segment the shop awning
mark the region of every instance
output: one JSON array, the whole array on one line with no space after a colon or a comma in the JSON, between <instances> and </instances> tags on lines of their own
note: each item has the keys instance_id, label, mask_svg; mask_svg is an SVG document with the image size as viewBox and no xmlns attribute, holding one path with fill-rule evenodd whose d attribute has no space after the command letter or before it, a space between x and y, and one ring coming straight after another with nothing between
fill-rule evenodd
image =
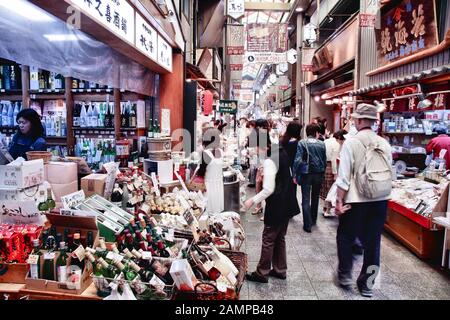
<instances>
[{"instance_id":1,"label":"shop awning","mask_svg":"<svg viewBox=\"0 0 450 320\"><path fill-rule=\"evenodd\" d=\"M394 79L381 83L361 88L352 92L353 95L357 95L370 93L374 91L385 89L414 82L425 79L434 77L448 73L450 70L450 65L446 65L444 66L438 67L417 73L404 77Z\"/></svg>"},{"instance_id":2,"label":"shop awning","mask_svg":"<svg viewBox=\"0 0 450 320\"><path fill-rule=\"evenodd\" d=\"M198 79L203 79L207 78L205 76L200 69L200 68L190 63L186 63L186 78L195 81ZM213 85L211 81L199 80L198 81L198 83L206 90L218 91L217 90L217 88Z\"/></svg>"}]
</instances>

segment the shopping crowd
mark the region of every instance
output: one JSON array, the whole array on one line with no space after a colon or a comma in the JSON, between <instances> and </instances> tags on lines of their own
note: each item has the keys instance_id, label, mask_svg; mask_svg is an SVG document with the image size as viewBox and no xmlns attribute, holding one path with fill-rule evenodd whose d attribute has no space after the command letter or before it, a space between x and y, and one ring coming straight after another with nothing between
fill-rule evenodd
<instances>
[{"instance_id":1,"label":"shopping crowd","mask_svg":"<svg viewBox=\"0 0 450 320\"><path fill-rule=\"evenodd\" d=\"M340 130L332 134L327 128L326 119L316 118L304 127L297 118L288 124L283 135L276 141L272 132L274 127L270 120L261 119L254 121L240 120L240 140L246 141L241 144L247 154L249 173L249 187L255 187L256 195L246 200L242 209L255 215L264 212L262 219L264 224L261 254L256 270L245 277L249 281L267 283L270 277L287 279L286 234L290 219L301 213L303 217L303 231L307 233L314 232L319 212L320 197L324 204L321 211L325 217L337 216L339 223L336 240L338 256L337 282L340 286L348 289L353 283L352 276L353 254L364 254L363 265L356 283L361 295L371 298L373 285L380 266L380 248L381 236L387 212L387 203L391 190L391 167L392 159L390 145L372 129L378 118L377 108L369 104L359 104L352 115L351 126L348 131ZM220 194L220 154L217 150L220 135L204 138L204 156L209 164L201 167L199 174L205 176L207 193ZM211 204L215 210L223 209L223 199L215 197ZM297 199L297 192L301 192L301 204ZM306 137L301 139L303 129ZM208 193L208 187L213 191Z\"/></svg>"}]
</instances>

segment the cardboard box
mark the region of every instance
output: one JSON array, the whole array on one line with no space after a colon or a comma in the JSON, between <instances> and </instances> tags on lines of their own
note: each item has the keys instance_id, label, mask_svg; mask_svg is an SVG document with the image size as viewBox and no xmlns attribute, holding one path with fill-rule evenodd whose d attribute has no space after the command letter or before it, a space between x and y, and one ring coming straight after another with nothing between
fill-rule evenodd
<instances>
[{"instance_id":1,"label":"cardboard box","mask_svg":"<svg viewBox=\"0 0 450 320\"><path fill-rule=\"evenodd\" d=\"M91 174L81 179L81 189L85 192L86 198L95 194L102 195L104 194L105 185L107 177L107 174Z\"/></svg>"},{"instance_id":2,"label":"cardboard box","mask_svg":"<svg viewBox=\"0 0 450 320\"><path fill-rule=\"evenodd\" d=\"M45 201L47 198L47 188L51 188L50 184L45 182L42 184L38 185L28 188L23 189L15 188L0 188L0 201L27 201L32 200L36 202L36 205L41 202Z\"/></svg>"},{"instance_id":3,"label":"cardboard box","mask_svg":"<svg viewBox=\"0 0 450 320\"><path fill-rule=\"evenodd\" d=\"M46 177L46 181L52 184L69 184L77 181L78 177L78 165L74 162L50 162L45 165Z\"/></svg>"},{"instance_id":4,"label":"cardboard box","mask_svg":"<svg viewBox=\"0 0 450 320\"><path fill-rule=\"evenodd\" d=\"M13 188L18 188L23 189L35 186L41 184L44 180L44 164L42 159L38 159L36 160L26 161L19 165L0 165L0 187Z\"/></svg>"},{"instance_id":5,"label":"cardboard box","mask_svg":"<svg viewBox=\"0 0 450 320\"><path fill-rule=\"evenodd\" d=\"M72 234L76 230L81 230L81 236L87 236L88 231L92 231L94 236L94 247L97 247L99 240L99 236L95 218L91 217L86 217L66 216L58 214L47 214L47 219L51 225L56 227L56 232L63 234L65 227L69 229ZM91 272L92 274L92 265L87 260L81 278L81 285L79 289L69 289L65 283L61 283L44 279L33 279L29 277L29 271L26 276L25 280L26 288L33 290L57 292L72 294L80 294L86 290L92 283ZM41 259L41 271L43 264L43 259ZM70 256L68 259L68 265L70 265ZM56 255L55 260L56 261L58 255Z\"/></svg>"},{"instance_id":6,"label":"cardboard box","mask_svg":"<svg viewBox=\"0 0 450 320\"><path fill-rule=\"evenodd\" d=\"M51 183L52 190L55 197L54 201L58 202L61 202L61 197L62 197L75 192L78 191L78 183L76 180L72 182L65 184L59 184Z\"/></svg>"}]
</instances>

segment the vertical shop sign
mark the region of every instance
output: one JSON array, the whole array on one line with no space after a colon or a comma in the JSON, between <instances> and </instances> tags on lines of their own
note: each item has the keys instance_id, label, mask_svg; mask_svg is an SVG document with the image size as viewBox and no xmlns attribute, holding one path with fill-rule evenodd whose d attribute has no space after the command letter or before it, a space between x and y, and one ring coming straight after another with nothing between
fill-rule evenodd
<instances>
[{"instance_id":1,"label":"vertical shop sign","mask_svg":"<svg viewBox=\"0 0 450 320\"><path fill-rule=\"evenodd\" d=\"M171 129L170 126L170 109L163 109L165 108L161 109L161 135L164 136L170 136Z\"/></svg>"},{"instance_id":2,"label":"vertical shop sign","mask_svg":"<svg viewBox=\"0 0 450 320\"><path fill-rule=\"evenodd\" d=\"M244 55L244 43L245 39L244 34L244 27L243 25L235 24L231 24L233 25L228 25L227 30L227 55Z\"/></svg>"},{"instance_id":3,"label":"vertical shop sign","mask_svg":"<svg viewBox=\"0 0 450 320\"><path fill-rule=\"evenodd\" d=\"M155 29L154 29L142 18L140 14L136 14L136 47L143 53L151 59L156 62L158 62L158 56L157 47L158 35Z\"/></svg>"},{"instance_id":4,"label":"vertical shop sign","mask_svg":"<svg viewBox=\"0 0 450 320\"><path fill-rule=\"evenodd\" d=\"M311 72L313 69L313 60L315 52L315 48L303 48L302 51L302 70L304 71Z\"/></svg>"},{"instance_id":5,"label":"vertical shop sign","mask_svg":"<svg viewBox=\"0 0 450 320\"><path fill-rule=\"evenodd\" d=\"M135 37L135 12L132 6L125 0L67 0L65 1L75 5L84 13L98 22L116 35L134 45Z\"/></svg>"},{"instance_id":6,"label":"vertical shop sign","mask_svg":"<svg viewBox=\"0 0 450 320\"><path fill-rule=\"evenodd\" d=\"M172 48L158 33L158 63L170 71L172 71Z\"/></svg>"},{"instance_id":7,"label":"vertical shop sign","mask_svg":"<svg viewBox=\"0 0 450 320\"><path fill-rule=\"evenodd\" d=\"M244 15L245 11L245 0L227 0L227 15L231 17L236 20L240 18Z\"/></svg>"},{"instance_id":8,"label":"vertical shop sign","mask_svg":"<svg viewBox=\"0 0 450 320\"><path fill-rule=\"evenodd\" d=\"M427 0L403 0L398 6L386 12L381 12L381 28L376 30L377 42L378 60L380 66L386 65L392 62L419 52L434 46L438 45L438 38L436 22L435 1Z\"/></svg>"}]
</instances>

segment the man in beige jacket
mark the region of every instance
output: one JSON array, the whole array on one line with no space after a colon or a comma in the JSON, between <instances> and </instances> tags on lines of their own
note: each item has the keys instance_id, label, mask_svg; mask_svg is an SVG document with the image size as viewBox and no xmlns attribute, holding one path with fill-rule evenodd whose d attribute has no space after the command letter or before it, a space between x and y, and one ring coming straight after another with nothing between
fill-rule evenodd
<instances>
[{"instance_id":1,"label":"man in beige jacket","mask_svg":"<svg viewBox=\"0 0 450 320\"><path fill-rule=\"evenodd\" d=\"M380 251L381 235L386 218L389 196L372 199L368 199L357 190L355 179L355 174L363 161L366 151L365 145L369 143L377 143L391 164L392 162L391 148L387 141L380 137L371 129L377 119L377 107L367 104L359 104L352 116L355 126L358 131L356 135L347 139L343 145L340 155L339 171L337 181L336 213L339 217L339 225L337 233L337 243L339 264L338 269L338 279L341 287L349 287L352 283L353 249L355 239L359 238L363 244L364 252L364 262L356 284L362 296L371 297L373 285L379 270L380 262Z\"/></svg>"}]
</instances>

